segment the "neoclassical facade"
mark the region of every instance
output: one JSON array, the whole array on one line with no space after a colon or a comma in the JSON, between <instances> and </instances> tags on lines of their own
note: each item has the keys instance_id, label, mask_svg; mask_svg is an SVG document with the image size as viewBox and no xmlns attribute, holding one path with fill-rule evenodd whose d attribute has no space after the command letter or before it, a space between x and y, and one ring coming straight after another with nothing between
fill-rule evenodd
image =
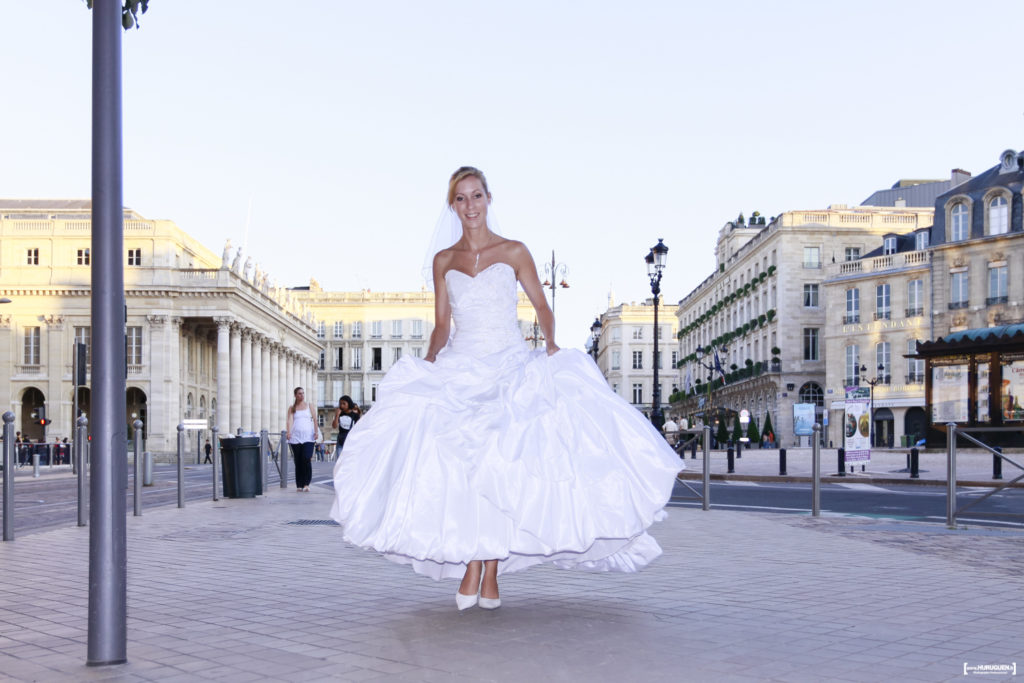
<instances>
[{"instance_id":1,"label":"neoclassical facade","mask_svg":"<svg viewBox=\"0 0 1024 683\"><path fill-rule=\"evenodd\" d=\"M313 279L308 287L294 288L289 292L317 318L315 334L323 348L318 357L317 388L319 420L327 439L336 438L336 432L329 427L333 419L333 410L341 396L347 395L364 408L369 408L376 402L378 385L388 370L404 356L424 357L434 325L434 292L427 290L416 292L326 291ZM518 320L525 339L533 338L533 308L525 294L520 291L518 305Z\"/></svg>"},{"instance_id":2,"label":"neoclassical facade","mask_svg":"<svg viewBox=\"0 0 1024 683\"><path fill-rule=\"evenodd\" d=\"M932 208L847 206L840 205L821 210L787 212L768 221L755 216L749 223L742 220L727 223L718 234L715 271L681 300L675 312L680 330L678 346L685 390L672 402L673 413L701 421L746 408L760 426L766 414L770 414L777 443L782 447L798 443L793 433L793 404L815 403L819 421L823 421L827 380L826 344L828 319L824 285L829 264L852 261L881 246L886 235L907 233L932 225ZM725 377L702 366L697 349L727 348L719 360ZM685 386L687 377L694 379L692 388ZM714 356L704 355L704 364Z\"/></svg>"},{"instance_id":3,"label":"neoclassical facade","mask_svg":"<svg viewBox=\"0 0 1024 683\"><path fill-rule=\"evenodd\" d=\"M293 387L303 385L315 402L315 380L320 348L314 317L288 291L270 284L268 277L236 251L234 261L227 246L220 258L168 220L149 220L129 209L124 212L127 390L127 420L143 419L147 449L161 454L175 451L178 423L185 419L206 419L222 432L282 430ZM35 416L42 405L50 422L45 435L48 441L71 436L73 422L72 343L83 342L91 356L91 224L88 200L0 200L0 296L12 301L0 307L0 386L7 389L9 409L14 411L16 428L34 440L43 437ZM79 411L88 416L90 407L88 386L78 389Z\"/></svg>"},{"instance_id":4,"label":"neoclassical facade","mask_svg":"<svg viewBox=\"0 0 1024 683\"><path fill-rule=\"evenodd\" d=\"M649 416L652 408L654 381L654 340L655 334L653 298L638 304L634 302L615 305L610 300L608 309L600 315L601 328L597 346L596 363L614 392ZM677 321L672 314L672 307L660 303L658 333L660 399L663 407L667 409L670 395L679 389L678 350L675 340Z\"/></svg>"}]
</instances>

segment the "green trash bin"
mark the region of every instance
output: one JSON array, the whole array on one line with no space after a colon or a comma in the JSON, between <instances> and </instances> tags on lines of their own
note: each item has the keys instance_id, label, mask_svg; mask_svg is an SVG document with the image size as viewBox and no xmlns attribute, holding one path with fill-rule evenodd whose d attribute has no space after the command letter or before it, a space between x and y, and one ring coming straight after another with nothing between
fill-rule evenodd
<instances>
[{"instance_id":1,"label":"green trash bin","mask_svg":"<svg viewBox=\"0 0 1024 683\"><path fill-rule=\"evenodd\" d=\"M260 464L260 437L256 436L220 438L223 486L223 495L227 498L250 498L263 494Z\"/></svg>"}]
</instances>

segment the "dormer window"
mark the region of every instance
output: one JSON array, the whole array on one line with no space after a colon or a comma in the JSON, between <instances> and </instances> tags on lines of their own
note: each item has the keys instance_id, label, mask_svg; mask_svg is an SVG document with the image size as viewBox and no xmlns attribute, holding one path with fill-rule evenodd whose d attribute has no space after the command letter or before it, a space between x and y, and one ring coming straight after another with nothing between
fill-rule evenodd
<instances>
[{"instance_id":1,"label":"dormer window","mask_svg":"<svg viewBox=\"0 0 1024 683\"><path fill-rule=\"evenodd\" d=\"M896 253L897 249L897 239L893 236L885 237L883 243L883 255L890 255Z\"/></svg>"},{"instance_id":2,"label":"dormer window","mask_svg":"<svg viewBox=\"0 0 1024 683\"><path fill-rule=\"evenodd\" d=\"M955 242L966 240L968 236L968 211L966 206L962 202L956 204L951 211L951 227L950 240Z\"/></svg>"},{"instance_id":3,"label":"dormer window","mask_svg":"<svg viewBox=\"0 0 1024 683\"><path fill-rule=\"evenodd\" d=\"M925 230L915 233L915 250L924 250L928 248L930 241L929 232Z\"/></svg>"},{"instance_id":4,"label":"dormer window","mask_svg":"<svg viewBox=\"0 0 1024 683\"><path fill-rule=\"evenodd\" d=\"M988 206L989 230L990 235L1004 234L1008 232L1008 203L1004 196L1000 195L991 199Z\"/></svg>"}]
</instances>

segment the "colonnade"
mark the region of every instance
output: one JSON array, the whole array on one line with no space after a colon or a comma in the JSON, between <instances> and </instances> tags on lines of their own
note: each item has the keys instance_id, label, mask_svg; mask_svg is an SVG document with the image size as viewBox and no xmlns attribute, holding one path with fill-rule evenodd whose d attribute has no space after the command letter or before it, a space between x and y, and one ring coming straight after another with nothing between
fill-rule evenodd
<instances>
[{"instance_id":1,"label":"colonnade","mask_svg":"<svg viewBox=\"0 0 1024 683\"><path fill-rule=\"evenodd\" d=\"M239 429L246 432L266 429L271 432L279 432L285 428L287 407L292 404L294 387L304 387L307 404L316 406L315 391L318 362L231 318L214 318L217 325L217 391L218 403L216 419L221 434L234 433Z\"/></svg>"}]
</instances>

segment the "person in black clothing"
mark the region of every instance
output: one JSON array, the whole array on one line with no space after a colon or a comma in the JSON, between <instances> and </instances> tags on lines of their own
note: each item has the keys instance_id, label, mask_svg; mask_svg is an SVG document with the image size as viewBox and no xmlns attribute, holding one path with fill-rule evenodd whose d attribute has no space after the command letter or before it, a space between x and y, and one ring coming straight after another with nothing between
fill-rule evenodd
<instances>
[{"instance_id":1,"label":"person in black clothing","mask_svg":"<svg viewBox=\"0 0 1024 683\"><path fill-rule=\"evenodd\" d=\"M211 443L209 439L207 439L204 446L205 458L203 464L212 463L212 457L211 459L212 451L212 447Z\"/></svg>"},{"instance_id":2,"label":"person in black clothing","mask_svg":"<svg viewBox=\"0 0 1024 683\"><path fill-rule=\"evenodd\" d=\"M332 423L332 428L338 429L337 444L335 451L335 458L339 457L348 433L359 418L359 413L354 408L353 400L347 395L343 395L339 400Z\"/></svg>"}]
</instances>

